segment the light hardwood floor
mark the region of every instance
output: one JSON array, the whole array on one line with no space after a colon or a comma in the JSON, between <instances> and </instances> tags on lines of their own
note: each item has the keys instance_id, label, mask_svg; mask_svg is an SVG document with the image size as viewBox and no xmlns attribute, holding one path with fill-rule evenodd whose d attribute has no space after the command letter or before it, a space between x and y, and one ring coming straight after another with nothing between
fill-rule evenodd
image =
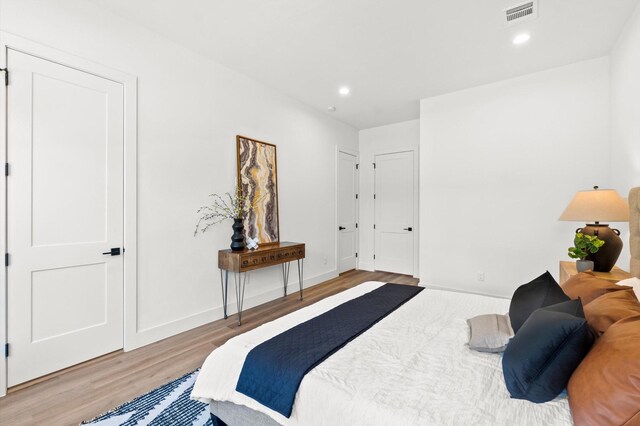
<instances>
[{"instance_id":1,"label":"light hardwood floor","mask_svg":"<svg viewBox=\"0 0 640 426\"><path fill-rule=\"evenodd\" d=\"M50 376L46 380L18 389L10 389L8 395L0 399L0 425L12 426L25 425L77 425L83 420L87 420L201 366L204 360L211 351L234 336L329 296L366 281L378 281L411 284L417 284L418 280L408 276L382 272L349 271L337 278L306 289L304 301L298 301L298 292L245 311L242 326L238 326L235 314L225 320L219 320L130 352L119 351Z\"/></svg>"}]
</instances>

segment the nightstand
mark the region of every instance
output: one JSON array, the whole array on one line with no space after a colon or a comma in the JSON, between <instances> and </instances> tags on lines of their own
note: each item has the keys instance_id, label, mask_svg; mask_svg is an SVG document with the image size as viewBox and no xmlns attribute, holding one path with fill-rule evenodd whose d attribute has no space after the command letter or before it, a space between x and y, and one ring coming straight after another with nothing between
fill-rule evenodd
<instances>
[{"instance_id":1,"label":"nightstand","mask_svg":"<svg viewBox=\"0 0 640 426\"><path fill-rule=\"evenodd\" d=\"M616 266L609 272L593 272L596 277L615 283L621 280L627 279L632 277L632 275ZM576 267L576 261L560 261L560 280L559 284L561 285L570 277L578 273Z\"/></svg>"}]
</instances>

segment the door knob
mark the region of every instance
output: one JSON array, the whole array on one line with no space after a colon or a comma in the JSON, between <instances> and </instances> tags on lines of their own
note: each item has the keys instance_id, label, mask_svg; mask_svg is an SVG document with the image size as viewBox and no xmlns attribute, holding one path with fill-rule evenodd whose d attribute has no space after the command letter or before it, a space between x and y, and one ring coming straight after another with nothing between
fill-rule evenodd
<instances>
[{"instance_id":1,"label":"door knob","mask_svg":"<svg viewBox=\"0 0 640 426\"><path fill-rule=\"evenodd\" d=\"M339 228L337 229L341 230L345 230L346 228L347 227L339 226Z\"/></svg>"},{"instance_id":2,"label":"door knob","mask_svg":"<svg viewBox=\"0 0 640 426\"><path fill-rule=\"evenodd\" d=\"M409 228L404 228L403 230L411 232L412 231L412 227L407 227Z\"/></svg>"},{"instance_id":3,"label":"door knob","mask_svg":"<svg viewBox=\"0 0 640 426\"><path fill-rule=\"evenodd\" d=\"M110 251L102 253L104 255L108 255L115 256L120 255L120 249L119 247L117 248L111 248Z\"/></svg>"}]
</instances>

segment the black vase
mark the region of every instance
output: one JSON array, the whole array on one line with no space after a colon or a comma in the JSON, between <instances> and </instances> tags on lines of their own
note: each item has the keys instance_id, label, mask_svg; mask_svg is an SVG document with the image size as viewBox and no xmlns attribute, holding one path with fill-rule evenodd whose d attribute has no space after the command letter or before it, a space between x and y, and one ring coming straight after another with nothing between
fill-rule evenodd
<instances>
[{"instance_id":1,"label":"black vase","mask_svg":"<svg viewBox=\"0 0 640 426\"><path fill-rule=\"evenodd\" d=\"M232 226L234 232L231 238L232 242L230 248L234 251L240 251L245 248L243 219L234 219L234 222Z\"/></svg>"}]
</instances>

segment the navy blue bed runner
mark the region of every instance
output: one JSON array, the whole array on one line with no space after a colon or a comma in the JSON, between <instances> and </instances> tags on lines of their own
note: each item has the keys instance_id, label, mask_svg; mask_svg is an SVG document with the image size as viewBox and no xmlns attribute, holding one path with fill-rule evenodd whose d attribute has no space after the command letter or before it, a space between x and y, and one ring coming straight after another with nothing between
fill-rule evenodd
<instances>
[{"instance_id":1,"label":"navy blue bed runner","mask_svg":"<svg viewBox=\"0 0 640 426\"><path fill-rule=\"evenodd\" d=\"M305 374L330 356L423 290L423 287L394 284L385 284L377 289L344 303L318 316L296 326L262 343L251 350L245 360L236 388L240 392L287 417L290 417L296 393Z\"/></svg>"}]
</instances>

